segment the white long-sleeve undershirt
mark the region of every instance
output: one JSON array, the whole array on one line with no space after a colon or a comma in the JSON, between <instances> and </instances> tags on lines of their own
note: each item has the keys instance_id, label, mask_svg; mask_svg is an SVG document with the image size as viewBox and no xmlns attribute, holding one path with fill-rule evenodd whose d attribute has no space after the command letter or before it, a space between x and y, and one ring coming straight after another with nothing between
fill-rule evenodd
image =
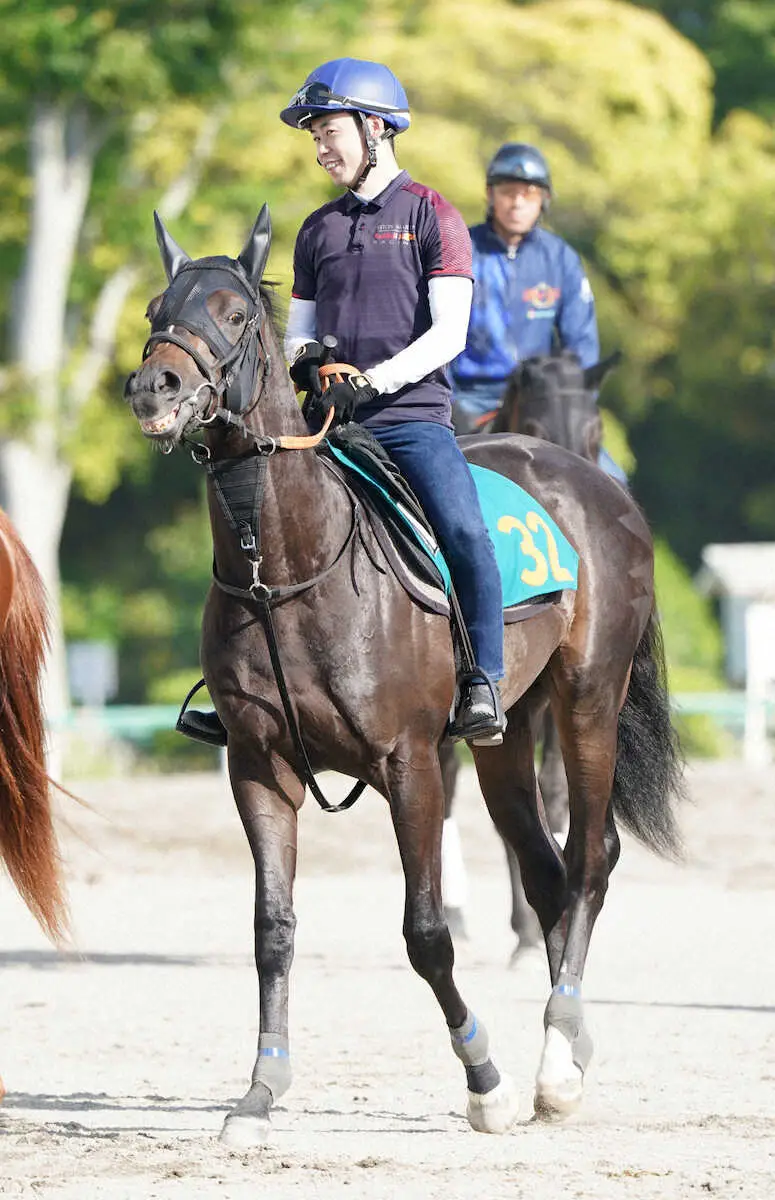
<instances>
[{"instance_id":1,"label":"white long-sleeve undershirt","mask_svg":"<svg viewBox=\"0 0 775 1200\"><path fill-rule=\"evenodd\" d=\"M352 364L369 376L378 392L385 395L396 392L406 385L418 381L450 361L465 348L473 290L472 280L459 276L442 276L429 279L429 304L432 324L428 330L398 354L375 365ZM315 301L305 300L293 297L290 303L284 345L285 357L291 362L302 345L318 339Z\"/></svg>"}]
</instances>

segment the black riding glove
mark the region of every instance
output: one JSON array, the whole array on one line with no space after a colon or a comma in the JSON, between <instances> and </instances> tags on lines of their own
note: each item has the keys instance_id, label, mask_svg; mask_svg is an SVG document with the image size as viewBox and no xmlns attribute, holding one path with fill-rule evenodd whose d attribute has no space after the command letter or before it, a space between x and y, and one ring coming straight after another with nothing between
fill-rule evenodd
<instances>
[{"instance_id":1,"label":"black riding glove","mask_svg":"<svg viewBox=\"0 0 775 1200\"><path fill-rule=\"evenodd\" d=\"M322 388L319 373L319 369L324 351L323 346L317 340L305 344L300 350L289 369L290 376L298 391L316 397L320 396Z\"/></svg>"},{"instance_id":2,"label":"black riding glove","mask_svg":"<svg viewBox=\"0 0 775 1200\"><path fill-rule=\"evenodd\" d=\"M351 420L357 407L374 399L380 394L365 375L351 375L345 381L332 384L315 402L315 408L326 416L330 408L334 407L333 425L345 424Z\"/></svg>"}]
</instances>

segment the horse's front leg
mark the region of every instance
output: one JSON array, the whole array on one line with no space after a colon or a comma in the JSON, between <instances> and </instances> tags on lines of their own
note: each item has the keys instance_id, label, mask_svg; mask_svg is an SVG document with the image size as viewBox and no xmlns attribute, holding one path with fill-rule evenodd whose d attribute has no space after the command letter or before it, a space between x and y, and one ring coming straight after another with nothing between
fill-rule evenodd
<instances>
[{"instance_id":1,"label":"horse's front leg","mask_svg":"<svg viewBox=\"0 0 775 1200\"><path fill-rule=\"evenodd\" d=\"M255 865L255 957L258 975L260 1015L257 1055L248 1091L226 1117L219 1140L233 1149L263 1146L270 1133L270 1110L291 1084L288 1033L288 998L296 919L293 908L293 884L295 876L297 847L297 813L303 800L304 785L288 766L274 761L271 768L229 744L229 772L237 807L249 842Z\"/></svg>"},{"instance_id":2,"label":"horse's front leg","mask_svg":"<svg viewBox=\"0 0 775 1200\"><path fill-rule=\"evenodd\" d=\"M441 839L444 804L444 793L437 751L429 742L416 741L397 750L389 763L387 790L405 878L406 888L403 930L412 967L431 987L444 1014L455 1054L465 1066L468 1094L467 1117L474 1130L499 1134L508 1131L516 1118L518 1103L515 1087L508 1077L500 1074L490 1058L487 1032L464 1002L453 980L454 950L443 912L441 889Z\"/></svg>"}]
</instances>

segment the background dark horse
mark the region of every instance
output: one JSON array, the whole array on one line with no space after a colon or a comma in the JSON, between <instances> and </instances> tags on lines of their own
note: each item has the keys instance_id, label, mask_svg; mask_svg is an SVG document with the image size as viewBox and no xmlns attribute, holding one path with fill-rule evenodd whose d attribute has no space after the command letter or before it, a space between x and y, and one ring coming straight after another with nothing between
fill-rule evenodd
<instances>
[{"instance_id":1,"label":"background dark horse","mask_svg":"<svg viewBox=\"0 0 775 1200\"><path fill-rule=\"evenodd\" d=\"M0 687L3 693L0 714L0 860L33 915L52 940L59 941L66 932L67 918L60 876L59 857L52 819L50 785L45 762L45 727L40 695L41 675L47 643L47 612L43 585L37 570L8 517L0 509ZM0 1079L0 1099L4 1089Z\"/></svg>"},{"instance_id":2,"label":"background dark horse","mask_svg":"<svg viewBox=\"0 0 775 1200\"><path fill-rule=\"evenodd\" d=\"M259 1044L249 1090L226 1119L221 1138L230 1146L263 1145L272 1107L291 1084L287 1007L295 925L293 904L298 812L305 795L305 775L272 661L270 631L274 628L293 713L314 770L329 768L366 782L387 799L405 877L404 935L411 964L434 992L456 1055L465 1066L470 1124L479 1131L504 1132L517 1115L514 1087L492 1062L486 1032L459 993L453 977L454 951L441 906L440 859L444 796L438 753L454 692L455 672L448 621L415 605L389 570L350 492L324 455L305 448L310 440L287 373L266 290L259 287L269 248L268 214L263 210L239 258L191 261L159 223L158 234L170 289L150 306L152 340L125 390L144 435L168 449L197 436L206 465L216 578L204 610L201 655L208 688L227 731L230 781L256 866L255 951L259 982ZM526 888L544 931L552 985L534 1102L537 1113L558 1116L572 1111L580 1101L592 1046L584 1024L581 985L590 939L620 849L614 814L651 848L668 854L677 848L670 800L680 784L653 596L653 549L648 527L628 493L579 456L535 439L496 435L462 440L469 459L515 480L546 508L581 553L580 584L539 615L506 628L504 700L509 722L502 746L473 751L489 814L518 855ZM569 783L570 827L563 853L550 834L535 783L533 724L548 695L558 724ZM256 459L266 465L255 471L261 558L249 559L250 538L228 516L214 482L233 473L250 480ZM224 391L222 356L213 349L213 326L241 360L260 362L248 395ZM195 293L208 318L171 321L169 306ZM535 531L530 560L548 565L552 548ZM271 586L295 588L270 611Z\"/></svg>"},{"instance_id":3,"label":"background dark horse","mask_svg":"<svg viewBox=\"0 0 775 1200\"><path fill-rule=\"evenodd\" d=\"M499 409L476 417L453 408L453 419L458 432L475 434L501 432L519 433L557 444L596 464L602 443L602 424L596 394L607 374L621 358L618 352L590 368L583 368L575 352L563 351L552 355L536 356L521 362L508 379ZM439 748L445 787L445 819L442 862L445 911L452 936L465 937L464 901L466 890L465 869L452 805L461 758L450 741ZM568 819L568 789L556 725L548 708L538 719L540 766L538 782L549 826L555 836L564 837ZM543 939L540 922L526 898L517 856L508 844L504 842L511 889L511 926L517 941L510 961L513 966L525 952L542 947Z\"/></svg>"}]
</instances>

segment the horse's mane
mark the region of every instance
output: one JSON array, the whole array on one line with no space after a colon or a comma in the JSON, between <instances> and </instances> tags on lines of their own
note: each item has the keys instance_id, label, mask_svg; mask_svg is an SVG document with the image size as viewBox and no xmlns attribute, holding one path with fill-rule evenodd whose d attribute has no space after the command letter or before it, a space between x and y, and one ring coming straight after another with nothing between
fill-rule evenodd
<instances>
[{"instance_id":1,"label":"horse's mane","mask_svg":"<svg viewBox=\"0 0 775 1200\"><path fill-rule=\"evenodd\" d=\"M259 293L271 323L275 335L281 344L284 336L287 319L287 312L281 302L278 290L281 285L276 281L262 281L259 285Z\"/></svg>"},{"instance_id":2,"label":"horse's mane","mask_svg":"<svg viewBox=\"0 0 775 1200\"><path fill-rule=\"evenodd\" d=\"M51 785L45 765L45 725L40 692L41 673L49 641L47 602L41 577L8 517L0 509L0 531L13 551L16 573L13 597L4 629L0 633L0 858L27 906L50 937L58 941L65 935L68 922L60 874L60 863L51 810Z\"/></svg>"}]
</instances>

